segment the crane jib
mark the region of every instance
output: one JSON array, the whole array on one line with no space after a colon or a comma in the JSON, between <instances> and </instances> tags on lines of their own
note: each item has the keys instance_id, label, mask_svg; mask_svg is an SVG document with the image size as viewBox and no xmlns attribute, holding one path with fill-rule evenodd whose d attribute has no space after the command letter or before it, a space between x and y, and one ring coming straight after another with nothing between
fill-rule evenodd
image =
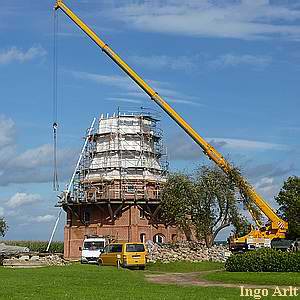
<instances>
[{"instance_id":1,"label":"crane jib","mask_svg":"<svg viewBox=\"0 0 300 300\"><path fill-rule=\"evenodd\" d=\"M98 37L96 33L65 5L62 0L57 0L55 6L55 10L60 9L83 31L115 62L121 69L145 91L150 97L154 101L191 137L203 150L203 152L219 166L224 172L232 177L237 185L266 216L270 221L273 229L279 228L287 230L288 224L278 216L268 204L239 173L233 171L236 171L223 156L211 145L202 138L178 113L160 96L124 61L103 41Z\"/></svg>"}]
</instances>

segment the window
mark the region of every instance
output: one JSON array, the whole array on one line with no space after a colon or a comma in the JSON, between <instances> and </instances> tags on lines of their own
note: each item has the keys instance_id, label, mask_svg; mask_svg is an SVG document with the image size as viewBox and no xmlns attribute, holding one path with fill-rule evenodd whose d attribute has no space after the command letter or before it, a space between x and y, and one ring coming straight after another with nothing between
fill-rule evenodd
<instances>
[{"instance_id":1,"label":"window","mask_svg":"<svg viewBox=\"0 0 300 300\"><path fill-rule=\"evenodd\" d=\"M172 240L173 242L177 241L177 234L172 234Z\"/></svg>"},{"instance_id":2,"label":"window","mask_svg":"<svg viewBox=\"0 0 300 300\"><path fill-rule=\"evenodd\" d=\"M112 247L110 252L116 253L117 252L122 252L122 244L115 244L111 245Z\"/></svg>"},{"instance_id":3,"label":"window","mask_svg":"<svg viewBox=\"0 0 300 300\"><path fill-rule=\"evenodd\" d=\"M104 249L104 253L107 253L111 252L112 245L111 247L111 245L107 245Z\"/></svg>"},{"instance_id":4,"label":"window","mask_svg":"<svg viewBox=\"0 0 300 300\"><path fill-rule=\"evenodd\" d=\"M153 242L158 243L164 243L165 237L165 236L161 234L157 234L153 236Z\"/></svg>"},{"instance_id":5,"label":"window","mask_svg":"<svg viewBox=\"0 0 300 300\"><path fill-rule=\"evenodd\" d=\"M100 241L94 242L90 241L92 242L84 242L84 246L83 249L86 250L96 250L103 249L104 247L104 241Z\"/></svg>"},{"instance_id":6,"label":"window","mask_svg":"<svg viewBox=\"0 0 300 300\"><path fill-rule=\"evenodd\" d=\"M91 215L89 207L88 209L87 207L84 211L83 216L83 221L86 223L90 223L91 219Z\"/></svg>"},{"instance_id":7,"label":"window","mask_svg":"<svg viewBox=\"0 0 300 300\"><path fill-rule=\"evenodd\" d=\"M144 219L145 217L145 211L142 209L139 210L139 215L140 219Z\"/></svg>"},{"instance_id":8,"label":"window","mask_svg":"<svg viewBox=\"0 0 300 300\"><path fill-rule=\"evenodd\" d=\"M127 244L126 247L126 252L144 252L145 250L144 245L142 244Z\"/></svg>"},{"instance_id":9,"label":"window","mask_svg":"<svg viewBox=\"0 0 300 300\"><path fill-rule=\"evenodd\" d=\"M127 192L130 193L134 193L135 191L135 189L134 185L128 185L127 188Z\"/></svg>"},{"instance_id":10,"label":"window","mask_svg":"<svg viewBox=\"0 0 300 300\"><path fill-rule=\"evenodd\" d=\"M146 239L146 234L145 233L141 233L140 236L140 242L145 243Z\"/></svg>"}]
</instances>

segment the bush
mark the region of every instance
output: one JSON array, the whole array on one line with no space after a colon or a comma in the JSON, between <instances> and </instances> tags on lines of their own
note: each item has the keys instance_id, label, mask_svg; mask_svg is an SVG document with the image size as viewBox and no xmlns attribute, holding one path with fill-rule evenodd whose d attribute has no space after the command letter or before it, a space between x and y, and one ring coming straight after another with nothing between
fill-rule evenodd
<instances>
[{"instance_id":1,"label":"bush","mask_svg":"<svg viewBox=\"0 0 300 300\"><path fill-rule=\"evenodd\" d=\"M284 252L276 250L270 249L261 249L254 251L248 252L241 254L237 254L230 256L227 260L225 264L225 270L232 272L300 272L300 253L288 252Z\"/></svg>"},{"instance_id":2,"label":"bush","mask_svg":"<svg viewBox=\"0 0 300 300\"><path fill-rule=\"evenodd\" d=\"M48 244L48 241L2 241L6 244L9 245L25 247L29 248L31 252L45 252ZM52 242L51 246L50 247L49 252L58 253L63 253L64 249L64 245L63 242Z\"/></svg>"}]
</instances>

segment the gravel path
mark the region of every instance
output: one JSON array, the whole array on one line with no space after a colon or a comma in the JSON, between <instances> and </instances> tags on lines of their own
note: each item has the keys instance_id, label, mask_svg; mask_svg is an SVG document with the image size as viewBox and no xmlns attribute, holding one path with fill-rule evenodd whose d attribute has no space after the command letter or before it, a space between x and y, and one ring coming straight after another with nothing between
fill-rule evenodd
<instances>
[{"instance_id":1,"label":"gravel path","mask_svg":"<svg viewBox=\"0 0 300 300\"><path fill-rule=\"evenodd\" d=\"M182 273L171 273L149 274L145 274L146 280L153 283L164 284L190 285L206 287L212 287L216 286L216 287L239 288L242 286L246 288L261 288L274 289L277 285L257 285L241 283L226 283L210 281L200 277L203 275L213 271L206 271L204 272ZM280 286L283 288L285 286Z\"/></svg>"}]
</instances>

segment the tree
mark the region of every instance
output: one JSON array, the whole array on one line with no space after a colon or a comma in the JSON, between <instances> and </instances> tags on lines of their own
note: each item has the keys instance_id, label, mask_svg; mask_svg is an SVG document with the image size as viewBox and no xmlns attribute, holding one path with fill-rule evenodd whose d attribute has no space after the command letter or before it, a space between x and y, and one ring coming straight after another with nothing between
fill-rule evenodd
<instances>
[{"instance_id":1,"label":"tree","mask_svg":"<svg viewBox=\"0 0 300 300\"><path fill-rule=\"evenodd\" d=\"M239 216L235 196L235 185L231 179L219 169L215 167L208 167L204 166L199 168L196 172L195 180L195 187L196 193L192 200L192 222L195 227L196 233L198 238L202 238L205 240L207 247L211 247L218 233L223 229L229 226L233 221L237 220Z\"/></svg>"},{"instance_id":2,"label":"tree","mask_svg":"<svg viewBox=\"0 0 300 300\"><path fill-rule=\"evenodd\" d=\"M0 236L4 237L8 229L8 226L4 218L0 217Z\"/></svg>"},{"instance_id":3,"label":"tree","mask_svg":"<svg viewBox=\"0 0 300 300\"><path fill-rule=\"evenodd\" d=\"M194 185L191 179L186 175L182 173L175 173L170 175L166 183L162 192L162 202L161 200L162 218L166 224L175 224L183 231L185 235L187 240L192 240L191 221L191 200L195 193L194 190Z\"/></svg>"},{"instance_id":4,"label":"tree","mask_svg":"<svg viewBox=\"0 0 300 300\"><path fill-rule=\"evenodd\" d=\"M300 177L294 176L290 176L284 183L278 195L275 199L280 206L280 212L282 213L282 217L287 221L289 226L288 231L288 237L292 239L300 237Z\"/></svg>"},{"instance_id":5,"label":"tree","mask_svg":"<svg viewBox=\"0 0 300 300\"><path fill-rule=\"evenodd\" d=\"M234 228L233 232L236 237L241 237L247 235L251 229L251 223L243 216L239 214L238 214L234 217L233 217L231 221Z\"/></svg>"}]
</instances>

